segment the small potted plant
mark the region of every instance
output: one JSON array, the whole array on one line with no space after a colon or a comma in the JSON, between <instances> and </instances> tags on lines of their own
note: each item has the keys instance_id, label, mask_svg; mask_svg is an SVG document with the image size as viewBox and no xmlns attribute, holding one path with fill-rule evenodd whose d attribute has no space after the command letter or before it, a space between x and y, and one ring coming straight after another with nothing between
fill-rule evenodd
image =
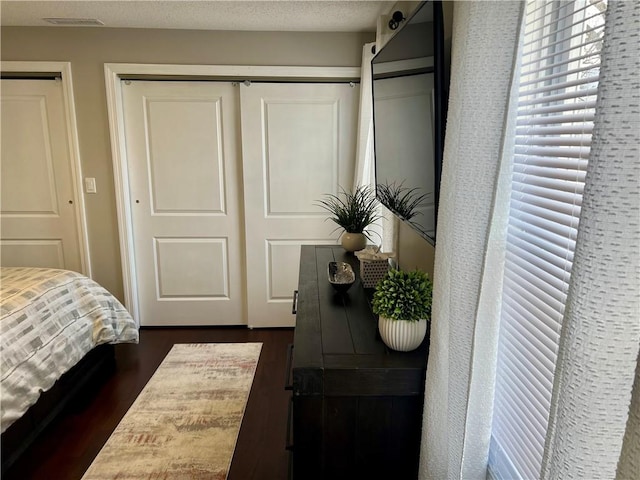
<instances>
[{"instance_id":1,"label":"small potted plant","mask_svg":"<svg viewBox=\"0 0 640 480\"><path fill-rule=\"evenodd\" d=\"M344 230L341 241L343 247L350 252L361 250L366 247L367 239L371 240L366 229L380 218L378 212L378 203L371 188L367 186L359 186L355 191L351 192L342 189L338 195L328 194L318 204L332 214L330 219L338 225L338 229Z\"/></svg>"},{"instance_id":2,"label":"small potted plant","mask_svg":"<svg viewBox=\"0 0 640 480\"><path fill-rule=\"evenodd\" d=\"M425 337L428 323L431 317L431 310L433 285L427 274L419 270L406 272L401 270L391 269L377 285L373 297L373 312L379 315L378 326L382 340L389 348L399 351L410 351L419 347Z\"/></svg>"}]
</instances>

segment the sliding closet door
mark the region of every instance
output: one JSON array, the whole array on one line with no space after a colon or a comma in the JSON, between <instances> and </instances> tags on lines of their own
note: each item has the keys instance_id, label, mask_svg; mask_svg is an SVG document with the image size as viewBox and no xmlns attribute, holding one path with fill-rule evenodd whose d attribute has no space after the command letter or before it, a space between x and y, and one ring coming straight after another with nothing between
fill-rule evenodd
<instances>
[{"instance_id":1,"label":"sliding closet door","mask_svg":"<svg viewBox=\"0 0 640 480\"><path fill-rule=\"evenodd\" d=\"M242 218L238 145L238 88L230 83L206 82L125 81L122 87L125 118L125 128L135 262L135 273L141 325L225 325L246 323L244 282L242 273L243 255Z\"/></svg>"},{"instance_id":2,"label":"sliding closet door","mask_svg":"<svg viewBox=\"0 0 640 480\"><path fill-rule=\"evenodd\" d=\"M36 79L22 80L2 79L1 84L1 172L1 215L1 265L6 266L23 266L61 268L82 272L78 222L79 213L73 180L66 119L64 111L62 82L54 79Z\"/></svg>"},{"instance_id":3,"label":"sliding closet door","mask_svg":"<svg viewBox=\"0 0 640 480\"><path fill-rule=\"evenodd\" d=\"M317 84L254 83L241 86L242 139L248 297L248 322L250 326L294 326L295 318L291 312L293 291L297 288L301 244L334 244L339 237L332 222L326 220L328 214L317 206L317 200L327 193L338 193L340 185L349 189L353 182L359 87L346 84Z\"/></svg>"}]
</instances>

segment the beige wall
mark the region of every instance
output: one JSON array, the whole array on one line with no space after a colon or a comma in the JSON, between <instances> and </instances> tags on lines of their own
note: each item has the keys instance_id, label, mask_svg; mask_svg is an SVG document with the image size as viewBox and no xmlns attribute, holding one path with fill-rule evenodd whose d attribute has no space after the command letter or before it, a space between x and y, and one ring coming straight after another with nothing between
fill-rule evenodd
<instances>
[{"instance_id":1,"label":"beige wall","mask_svg":"<svg viewBox=\"0 0 640 480\"><path fill-rule=\"evenodd\" d=\"M362 33L234 32L55 27L4 27L1 31L1 60L6 61L71 61L83 177L96 177L98 194L85 195L93 278L123 300L123 292L113 175L104 81L104 63L147 63L170 64L233 65L360 66L362 45L374 40L375 34Z\"/></svg>"},{"instance_id":2,"label":"beige wall","mask_svg":"<svg viewBox=\"0 0 640 480\"><path fill-rule=\"evenodd\" d=\"M399 222L398 243L398 264L404 270L410 270L419 269L428 273L430 278L433 279L435 252L435 248L422 237L411 227L403 222Z\"/></svg>"}]
</instances>

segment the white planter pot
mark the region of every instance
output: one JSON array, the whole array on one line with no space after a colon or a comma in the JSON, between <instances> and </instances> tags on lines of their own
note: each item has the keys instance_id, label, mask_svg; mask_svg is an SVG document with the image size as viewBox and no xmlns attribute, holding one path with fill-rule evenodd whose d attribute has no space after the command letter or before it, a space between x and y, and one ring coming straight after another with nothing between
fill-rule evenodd
<instances>
[{"instance_id":1,"label":"white planter pot","mask_svg":"<svg viewBox=\"0 0 640 480\"><path fill-rule=\"evenodd\" d=\"M397 351L401 351L405 352L414 350L420 346L426 334L427 328L427 321L424 319L414 322L399 320L393 320L380 316L378 326L381 337L384 343L390 348Z\"/></svg>"}]
</instances>

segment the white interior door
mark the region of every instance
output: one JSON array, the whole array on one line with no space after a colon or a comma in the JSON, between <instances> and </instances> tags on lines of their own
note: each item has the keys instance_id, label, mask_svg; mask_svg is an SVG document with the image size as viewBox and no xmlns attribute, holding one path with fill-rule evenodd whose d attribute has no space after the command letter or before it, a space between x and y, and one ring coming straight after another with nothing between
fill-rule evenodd
<instances>
[{"instance_id":1,"label":"white interior door","mask_svg":"<svg viewBox=\"0 0 640 480\"><path fill-rule=\"evenodd\" d=\"M242 221L237 123L238 89L230 83L196 82L126 81L122 86L135 264L135 274L141 325L212 325L245 324L244 300Z\"/></svg>"},{"instance_id":2,"label":"white interior door","mask_svg":"<svg viewBox=\"0 0 640 480\"><path fill-rule=\"evenodd\" d=\"M79 238L77 201L74 188L63 99L62 82L51 79L25 80L2 79L1 84L1 161L0 165L1 211L1 235L0 248L2 265L61 268L82 272L81 256Z\"/></svg>"},{"instance_id":3,"label":"white interior door","mask_svg":"<svg viewBox=\"0 0 640 480\"><path fill-rule=\"evenodd\" d=\"M241 109L248 297L248 322L250 326L261 327L294 326L295 319L291 312L292 293L297 287L301 244L335 244L339 234L334 232L335 224L327 220L328 213L315 204L326 193L338 193L340 185L348 189L352 185L355 162L357 115L360 87L347 84L313 84L254 83L241 86Z\"/></svg>"}]
</instances>

